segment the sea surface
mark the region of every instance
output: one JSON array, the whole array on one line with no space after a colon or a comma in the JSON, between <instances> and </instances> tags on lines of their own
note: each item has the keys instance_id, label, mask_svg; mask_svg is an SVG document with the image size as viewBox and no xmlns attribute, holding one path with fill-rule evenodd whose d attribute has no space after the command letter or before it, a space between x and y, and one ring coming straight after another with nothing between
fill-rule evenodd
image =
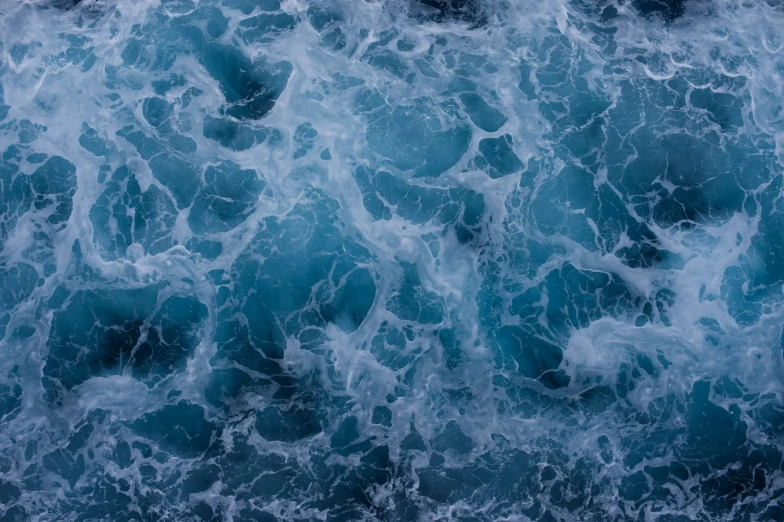
<instances>
[{"instance_id":1,"label":"sea surface","mask_svg":"<svg viewBox=\"0 0 784 522\"><path fill-rule=\"evenodd\" d=\"M784 1L760 0L1 0L0 5L0 521L404 521L683 522L784 521Z\"/></svg>"}]
</instances>

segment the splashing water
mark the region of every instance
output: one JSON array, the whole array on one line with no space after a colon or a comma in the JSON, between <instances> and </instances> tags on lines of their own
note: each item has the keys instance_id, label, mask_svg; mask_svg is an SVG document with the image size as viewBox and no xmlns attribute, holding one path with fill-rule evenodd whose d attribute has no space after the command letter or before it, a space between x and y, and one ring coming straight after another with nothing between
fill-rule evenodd
<instances>
[{"instance_id":1,"label":"splashing water","mask_svg":"<svg viewBox=\"0 0 784 522\"><path fill-rule=\"evenodd\" d=\"M8 0L0 6L0 521L303 521L307 520L784 521L784 318L784 209L781 150L784 140L784 3L772 0Z\"/></svg>"}]
</instances>

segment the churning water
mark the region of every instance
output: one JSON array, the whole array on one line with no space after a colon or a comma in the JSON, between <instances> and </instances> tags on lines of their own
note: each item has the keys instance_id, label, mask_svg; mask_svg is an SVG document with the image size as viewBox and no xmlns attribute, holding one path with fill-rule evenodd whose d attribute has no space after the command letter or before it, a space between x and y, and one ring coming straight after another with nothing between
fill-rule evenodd
<instances>
[{"instance_id":1,"label":"churning water","mask_svg":"<svg viewBox=\"0 0 784 522\"><path fill-rule=\"evenodd\" d=\"M784 4L771 0L2 0L0 15L0 521L304 521L314 520L607 521L784 521L784 196Z\"/></svg>"}]
</instances>

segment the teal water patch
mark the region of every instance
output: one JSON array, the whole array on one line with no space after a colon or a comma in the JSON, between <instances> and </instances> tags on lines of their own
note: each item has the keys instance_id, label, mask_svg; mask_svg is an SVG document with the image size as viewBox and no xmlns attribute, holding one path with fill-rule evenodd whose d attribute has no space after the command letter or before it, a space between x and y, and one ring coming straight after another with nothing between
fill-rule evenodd
<instances>
[{"instance_id":1,"label":"teal water patch","mask_svg":"<svg viewBox=\"0 0 784 522\"><path fill-rule=\"evenodd\" d=\"M35 0L0 5L0 294L0 521L285 521L336 520L584 521L776 521L784 519L784 320L784 212L782 174L784 35L776 2L607 0L591 1L410 0L394 1L162 0L158 2Z\"/></svg>"}]
</instances>

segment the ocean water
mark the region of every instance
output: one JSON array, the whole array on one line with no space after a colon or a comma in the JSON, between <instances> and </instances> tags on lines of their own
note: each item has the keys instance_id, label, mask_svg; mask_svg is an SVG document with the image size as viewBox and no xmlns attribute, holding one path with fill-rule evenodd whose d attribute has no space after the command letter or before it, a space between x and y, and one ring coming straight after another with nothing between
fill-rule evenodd
<instances>
[{"instance_id":1,"label":"ocean water","mask_svg":"<svg viewBox=\"0 0 784 522\"><path fill-rule=\"evenodd\" d=\"M0 11L0 521L636 521L784 521L784 31L784 2L765 0L3 0Z\"/></svg>"}]
</instances>

